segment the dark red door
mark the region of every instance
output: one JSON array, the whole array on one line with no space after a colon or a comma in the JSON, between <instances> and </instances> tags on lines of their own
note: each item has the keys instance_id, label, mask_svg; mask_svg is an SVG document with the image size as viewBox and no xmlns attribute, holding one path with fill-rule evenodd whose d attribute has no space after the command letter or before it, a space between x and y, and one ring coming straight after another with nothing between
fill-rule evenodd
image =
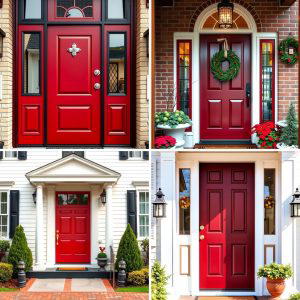
<instances>
[{"instance_id":1,"label":"dark red door","mask_svg":"<svg viewBox=\"0 0 300 300\"><path fill-rule=\"evenodd\" d=\"M100 76L94 74L95 70L100 70L100 31L99 27L93 26L56 26L48 28L48 82L47 87L48 91L47 106L47 128L48 132L47 143L50 144L61 145L66 144L70 145L85 144L100 144Z\"/></svg>"},{"instance_id":2,"label":"dark red door","mask_svg":"<svg viewBox=\"0 0 300 300\"><path fill-rule=\"evenodd\" d=\"M201 140L250 140L251 134L251 97L246 97L246 86L250 87L251 81L251 35L201 35L200 38L200 102L200 128ZM231 49L239 56L241 64L240 71L237 77L231 81L222 83L214 78L210 68L210 63L212 58L215 53L222 49L223 43L216 41L221 38L226 38ZM224 69L229 65L224 61Z\"/></svg>"},{"instance_id":3,"label":"dark red door","mask_svg":"<svg viewBox=\"0 0 300 300\"><path fill-rule=\"evenodd\" d=\"M255 276L254 271L254 220L255 216L254 209L254 164L200 164L200 230L199 234L200 252L200 289L229 290L250 290L254 289L254 280Z\"/></svg>"},{"instance_id":4,"label":"dark red door","mask_svg":"<svg viewBox=\"0 0 300 300\"><path fill-rule=\"evenodd\" d=\"M70 192L57 192L56 197L56 263L90 263L90 194L87 192L74 193Z\"/></svg>"}]
</instances>

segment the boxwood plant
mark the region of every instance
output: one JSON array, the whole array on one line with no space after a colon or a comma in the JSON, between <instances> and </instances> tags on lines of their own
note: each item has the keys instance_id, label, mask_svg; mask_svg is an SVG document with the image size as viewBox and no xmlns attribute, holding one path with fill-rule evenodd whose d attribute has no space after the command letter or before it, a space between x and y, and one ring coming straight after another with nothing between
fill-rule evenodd
<instances>
[{"instance_id":1,"label":"boxwood plant","mask_svg":"<svg viewBox=\"0 0 300 300\"><path fill-rule=\"evenodd\" d=\"M291 266L289 265L284 265L275 263L271 263L271 264L260 267L257 274L259 276L257 277L262 277L272 279L272 280L277 279L283 279L283 280L291 278L293 276L293 272Z\"/></svg>"},{"instance_id":2,"label":"boxwood plant","mask_svg":"<svg viewBox=\"0 0 300 300\"><path fill-rule=\"evenodd\" d=\"M167 125L171 127L171 128L175 128L177 125L184 124L190 124L192 123L189 117L182 111L177 110L173 112L163 111L165 112L156 112L155 117L155 122L156 126L159 125Z\"/></svg>"}]
</instances>

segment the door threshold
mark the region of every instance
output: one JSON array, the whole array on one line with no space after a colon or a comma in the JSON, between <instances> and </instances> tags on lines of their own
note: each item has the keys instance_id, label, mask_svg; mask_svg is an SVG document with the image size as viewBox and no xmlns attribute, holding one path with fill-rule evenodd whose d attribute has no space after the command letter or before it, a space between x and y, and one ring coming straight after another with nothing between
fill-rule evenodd
<instances>
[{"instance_id":1,"label":"door threshold","mask_svg":"<svg viewBox=\"0 0 300 300\"><path fill-rule=\"evenodd\" d=\"M251 145L252 143L252 141L250 140L200 140L199 144L202 145L247 145L245 144Z\"/></svg>"},{"instance_id":2,"label":"door threshold","mask_svg":"<svg viewBox=\"0 0 300 300\"><path fill-rule=\"evenodd\" d=\"M221 296L219 297L226 296L257 296L257 292L256 292L252 290L231 290L233 291L225 290L227 291L221 290L199 290L199 291L196 296Z\"/></svg>"}]
</instances>

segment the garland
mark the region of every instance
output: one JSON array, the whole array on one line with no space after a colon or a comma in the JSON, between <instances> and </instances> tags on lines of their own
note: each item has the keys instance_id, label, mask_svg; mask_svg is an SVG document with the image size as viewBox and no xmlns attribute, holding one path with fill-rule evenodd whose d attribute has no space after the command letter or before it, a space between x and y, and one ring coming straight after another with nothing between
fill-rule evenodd
<instances>
[{"instance_id":1,"label":"garland","mask_svg":"<svg viewBox=\"0 0 300 300\"><path fill-rule=\"evenodd\" d=\"M291 36L280 42L279 49L280 60L284 63L288 64L293 65L297 62L298 58L298 42L295 38ZM289 51L289 47L293 48L294 49L293 54L290 54Z\"/></svg>"},{"instance_id":2,"label":"garland","mask_svg":"<svg viewBox=\"0 0 300 300\"><path fill-rule=\"evenodd\" d=\"M215 78L220 81L223 82L231 80L237 77L238 74L240 69L240 60L238 56L231 50L227 50L227 58L224 50L221 50L214 55L211 61L211 70ZM229 64L229 68L228 69L224 71L222 68L222 62L223 62L228 60Z\"/></svg>"}]
</instances>

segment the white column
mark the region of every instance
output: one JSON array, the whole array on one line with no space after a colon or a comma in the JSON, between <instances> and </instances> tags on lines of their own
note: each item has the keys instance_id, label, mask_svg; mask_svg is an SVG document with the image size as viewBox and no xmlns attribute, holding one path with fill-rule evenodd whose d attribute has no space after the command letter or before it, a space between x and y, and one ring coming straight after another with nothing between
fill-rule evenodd
<instances>
[{"instance_id":1,"label":"white column","mask_svg":"<svg viewBox=\"0 0 300 300\"><path fill-rule=\"evenodd\" d=\"M96 258L99 251L99 226L98 222L99 214L99 196L100 194L98 185L91 185L91 237L91 264L97 264Z\"/></svg>"},{"instance_id":2,"label":"white column","mask_svg":"<svg viewBox=\"0 0 300 300\"><path fill-rule=\"evenodd\" d=\"M37 187L36 208L36 268L38 269L42 269L43 267L43 251L44 247L43 238L43 187L40 183Z\"/></svg>"},{"instance_id":3,"label":"white column","mask_svg":"<svg viewBox=\"0 0 300 300\"><path fill-rule=\"evenodd\" d=\"M55 231L55 186L50 185L52 186L47 186L47 203L48 207L47 214L47 252L46 263L47 267L51 267L53 268L56 262L55 259L56 250Z\"/></svg>"},{"instance_id":4,"label":"white column","mask_svg":"<svg viewBox=\"0 0 300 300\"><path fill-rule=\"evenodd\" d=\"M105 239L106 252L110 258L110 246L113 246L113 233L112 228L113 224L112 217L112 203L113 199L112 192L112 185L108 185L105 189L106 189L106 220Z\"/></svg>"}]
</instances>

